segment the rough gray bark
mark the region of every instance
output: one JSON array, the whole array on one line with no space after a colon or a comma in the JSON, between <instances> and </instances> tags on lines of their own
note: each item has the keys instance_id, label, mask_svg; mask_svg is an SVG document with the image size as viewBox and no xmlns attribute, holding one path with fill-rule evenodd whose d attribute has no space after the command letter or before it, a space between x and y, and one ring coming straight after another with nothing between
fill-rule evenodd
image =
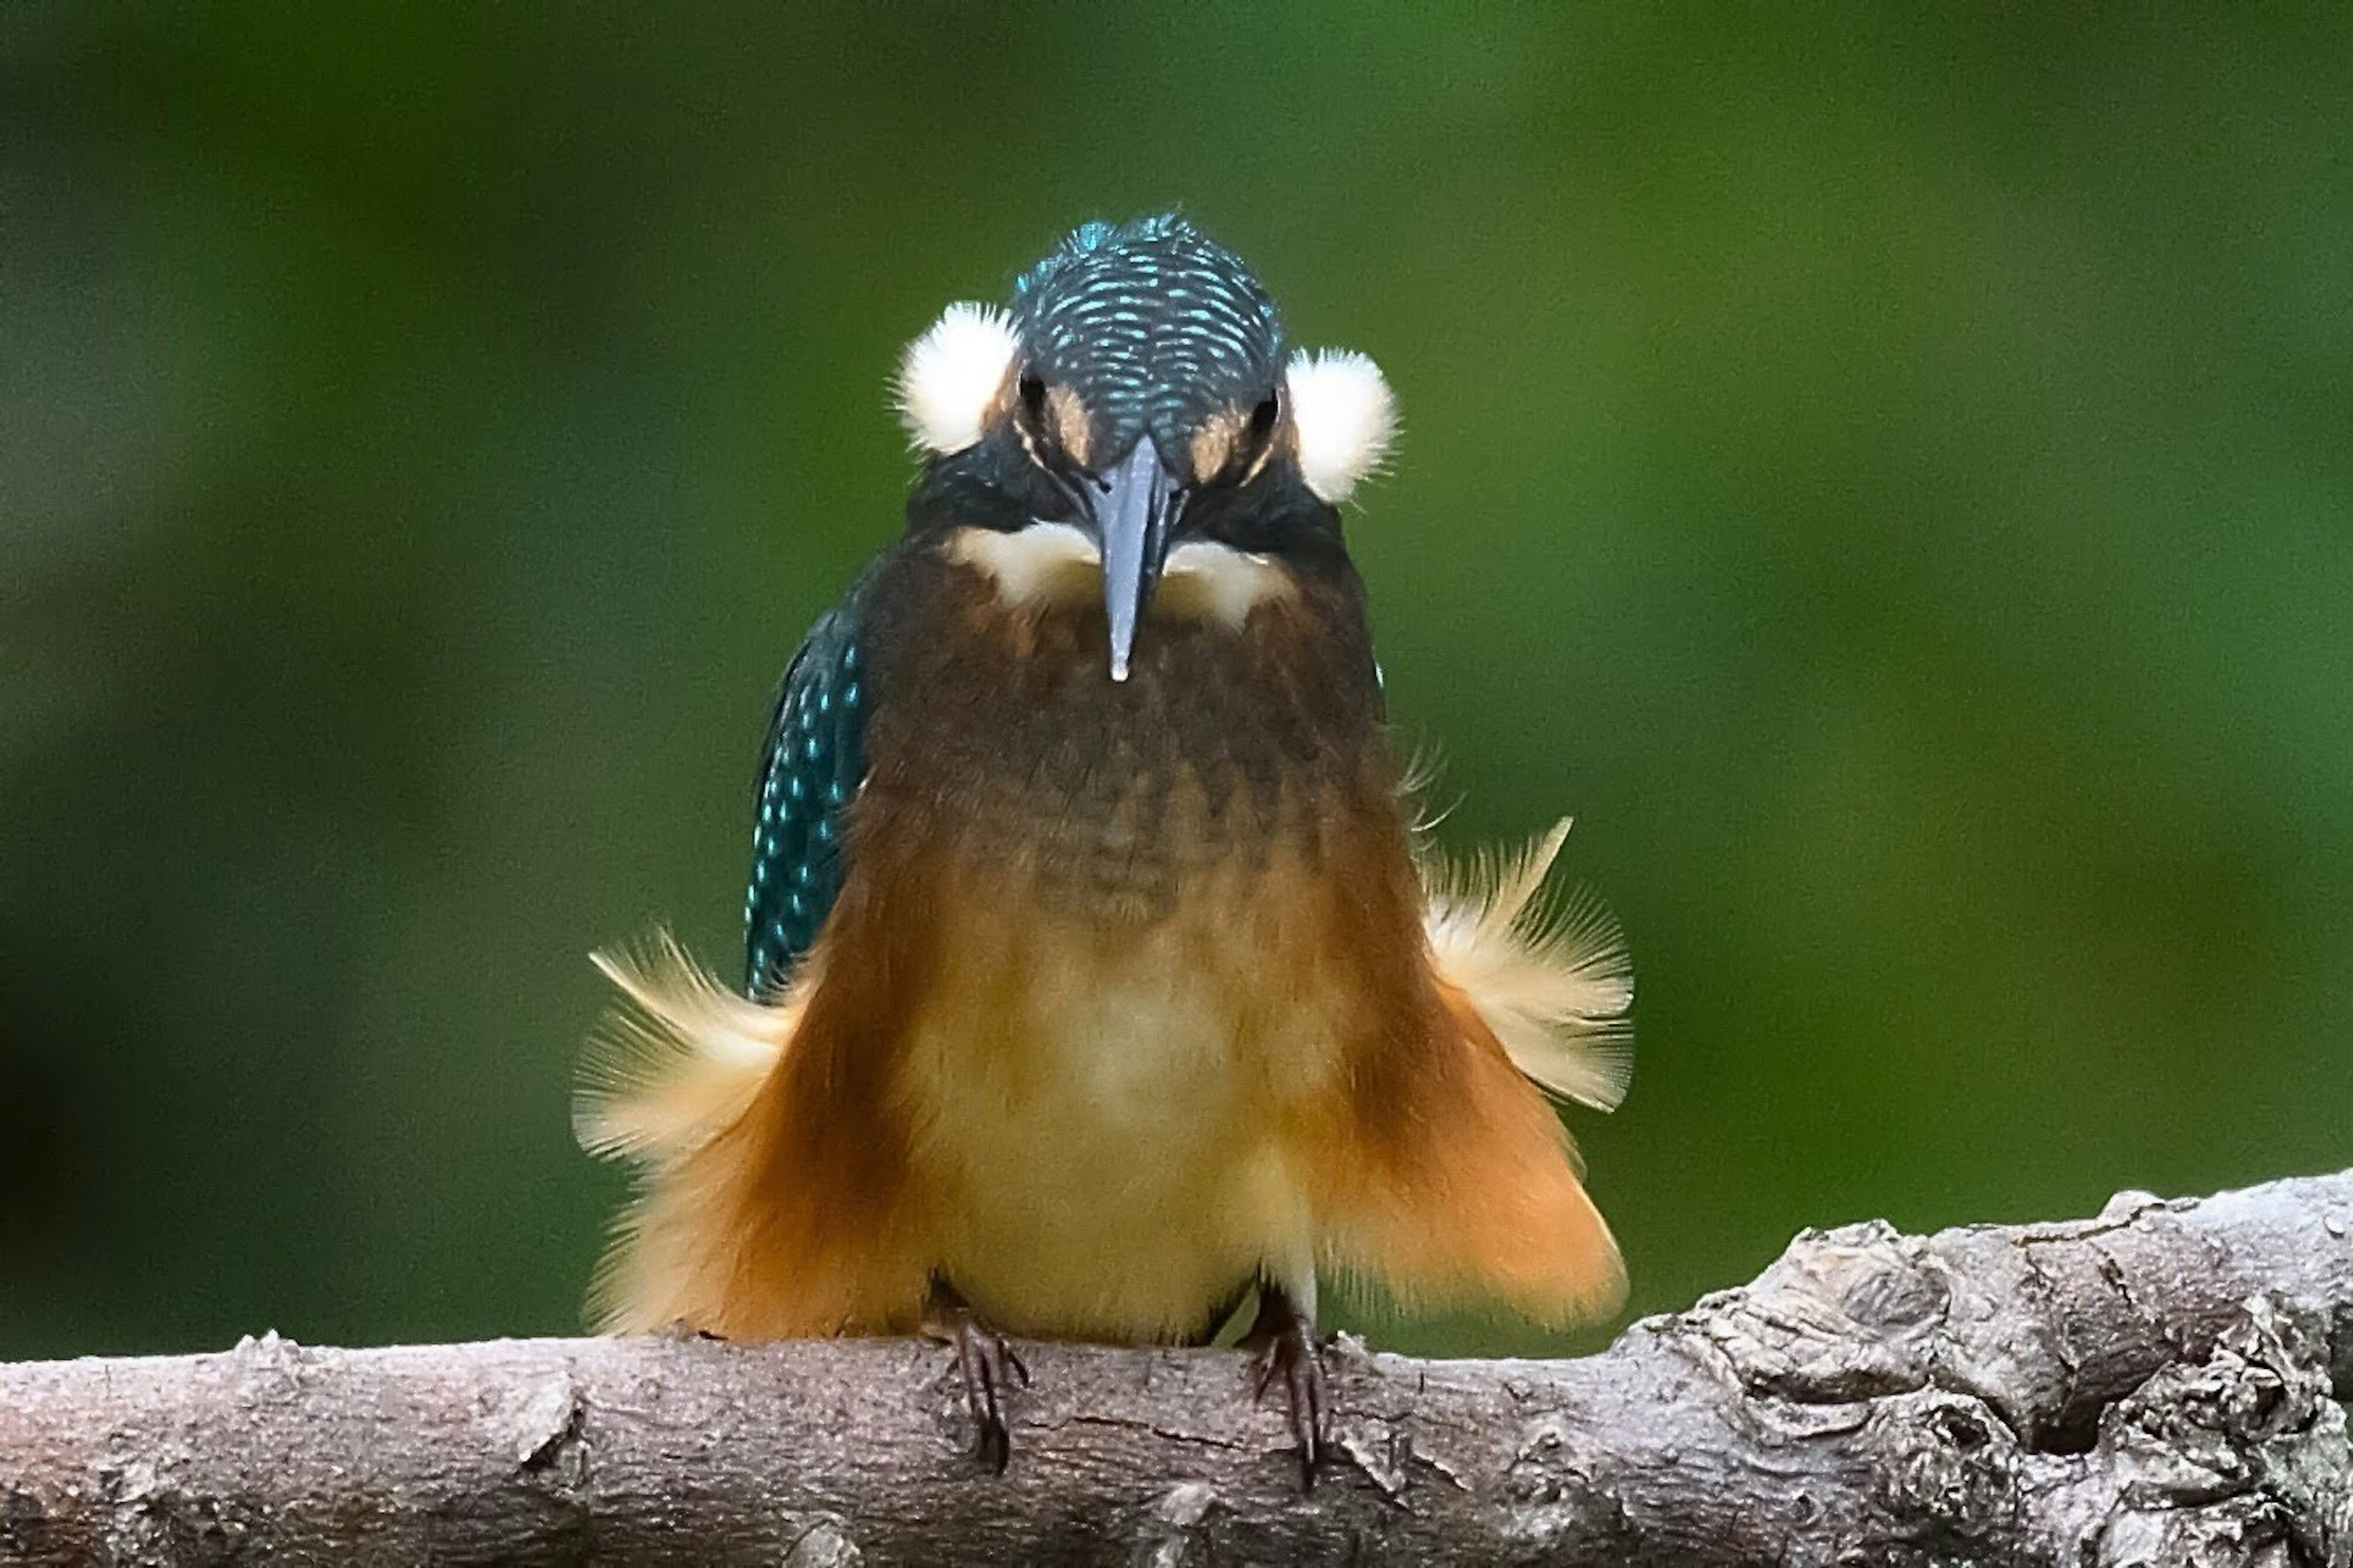
<instances>
[{"instance_id":1,"label":"rough gray bark","mask_svg":"<svg viewBox=\"0 0 2353 1568\"><path fill-rule=\"evenodd\" d=\"M1013 1401L1014 1462L1001 1478L972 1463L961 1397L944 1352L903 1341L736 1347L692 1340L532 1341L353 1351L303 1349L270 1335L218 1355L0 1365L0 1563L442 1562L855 1564L918 1562L1642 1563L2345 1564L2353 1560L2353 1465L2340 1399L2353 1384L2353 1172L2182 1202L2126 1194L2093 1220L1905 1237L1879 1223L1802 1235L1757 1282L1630 1327L1606 1353L1566 1362L1432 1362L1334 1352L1335 1458L1304 1498L1278 1411L1253 1410L1240 1355L1025 1345L1036 1384Z\"/></svg>"}]
</instances>

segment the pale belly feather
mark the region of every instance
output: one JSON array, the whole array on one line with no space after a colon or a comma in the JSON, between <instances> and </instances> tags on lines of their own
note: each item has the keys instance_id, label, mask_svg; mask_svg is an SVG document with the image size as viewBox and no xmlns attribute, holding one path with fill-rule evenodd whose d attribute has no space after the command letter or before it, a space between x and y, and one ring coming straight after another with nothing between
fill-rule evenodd
<instances>
[{"instance_id":1,"label":"pale belly feather","mask_svg":"<svg viewBox=\"0 0 2353 1568\"><path fill-rule=\"evenodd\" d=\"M1335 1013L1303 994L1298 968L1253 941L1253 931L1299 927L1269 903L1279 879L1257 876L1240 904L1208 896L1166 919L1125 928L1036 922L1009 937L1005 922L975 919L996 938L948 944L947 951L991 957L933 977L903 1058L900 1087L913 1131L918 1186L936 1195L934 1244L944 1275L1008 1331L1129 1341L1191 1336L1261 1272L1312 1292L1315 1222L1297 1147L1301 1111L1333 1080L1338 1051L1327 1022Z\"/></svg>"}]
</instances>

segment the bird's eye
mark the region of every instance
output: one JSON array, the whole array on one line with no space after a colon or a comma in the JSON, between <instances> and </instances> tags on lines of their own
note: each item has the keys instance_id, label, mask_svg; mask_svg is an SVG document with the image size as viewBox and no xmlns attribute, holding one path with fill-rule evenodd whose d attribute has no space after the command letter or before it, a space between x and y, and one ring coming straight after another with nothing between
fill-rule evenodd
<instances>
[{"instance_id":1,"label":"bird's eye","mask_svg":"<svg viewBox=\"0 0 2353 1568\"><path fill-rule=\"evenodd\" d=\"M1051 479L1059 476L1068 457L1062 447L1062 433L1057 427L1049 406L1048 389L1042 377L1034 373L1024 373L1017 383L1018 412L1011 425L1029 460Z\"/></svg>"},{"instance_id":2,"label":"bird's eye","mask_svg":"<svg viewBox=\"0 0 2353 1568\"><path fill-rule=\"evenodd\" d=\"M1249 426L1250 439L1253 449L1262 447L1272 434L1280 411L1278 394L1271 393L1253 408Z\"/></svg>"}]
</instances>

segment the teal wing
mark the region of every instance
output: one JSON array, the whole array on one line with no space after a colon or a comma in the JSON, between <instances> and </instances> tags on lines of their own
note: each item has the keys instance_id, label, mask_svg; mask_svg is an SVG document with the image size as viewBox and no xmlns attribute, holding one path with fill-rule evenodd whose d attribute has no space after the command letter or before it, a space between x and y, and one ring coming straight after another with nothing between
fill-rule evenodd
<instances>
[{"instance_id":1,"label":"teal wing","mask_svg":"<svg viewBox=\"0 0 2353 1568\"><path fill-rule=\"evenodd\" d=\"M816 939L843 884L842 826L844 814L866 774L863 729L869 697L859 633L862 577L840 604L818 620L787 666L773 710L755 781L753 855L746 900L746 990L755 996L781 988Z\"/></svg>"}]
</instances>

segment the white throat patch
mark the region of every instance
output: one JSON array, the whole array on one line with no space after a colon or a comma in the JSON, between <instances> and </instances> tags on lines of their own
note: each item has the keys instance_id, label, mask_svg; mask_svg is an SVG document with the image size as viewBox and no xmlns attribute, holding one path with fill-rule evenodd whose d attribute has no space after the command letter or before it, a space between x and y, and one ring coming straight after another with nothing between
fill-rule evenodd
<instances>
[{"instance_id":1,"label":"white throat patch","mask_svg":"<svg viewBox=\"0 0 2353 1568\"><path fill-rule=\"evenodd\" d=\"M1099 546L1086 532L1068 523L1041 521L1012 532L976 528L961 528L949 536L945 548L949 558L981 572L995 584L999 599L1008 606L1029 610L1101 602L1103 590ZM1196 539L1178 543L1168 554L1153 602L1152 618L1209 620L1238 632L1259 604L1289 595L1294 589L1287 570L1271 558Z\"/></svg>"}]
</instances>

